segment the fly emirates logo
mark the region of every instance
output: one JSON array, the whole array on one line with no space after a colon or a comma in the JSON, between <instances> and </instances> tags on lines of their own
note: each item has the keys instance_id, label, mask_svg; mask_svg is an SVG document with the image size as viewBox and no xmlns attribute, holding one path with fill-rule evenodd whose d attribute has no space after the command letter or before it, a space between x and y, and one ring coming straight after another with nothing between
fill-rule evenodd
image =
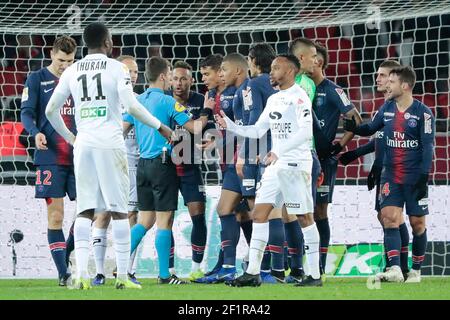
<instances>
[{"instance_id":1,"label":"fly emirates logo","mask_svg":"<svg viewBox=\"0 0 450 320\"><path fill-rule=\"evenodd\" d=\"M386 137L387 146L394 148L410 149L414 149L418 147L419 145L419 141L417 140L405 140L405 133L395 131L393 132L394 134L393 139Z\"/></svg>"}]
</instances>

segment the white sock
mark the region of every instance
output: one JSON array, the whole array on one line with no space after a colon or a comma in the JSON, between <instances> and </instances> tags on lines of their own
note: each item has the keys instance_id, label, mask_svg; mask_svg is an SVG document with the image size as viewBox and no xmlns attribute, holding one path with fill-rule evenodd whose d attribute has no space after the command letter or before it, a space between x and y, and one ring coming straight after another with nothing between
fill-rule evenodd
<instances>
[{"instance_id":1,"label":"white sock","mask_svg":"<svg viewBox=\"0 0 450 320\"><path fill-rule=\"evenodd\" d=\"M201 263L199 263L192 261L191 271L194 272L196 272L200 270L200 267Z\"/></svg>"},{"instance_id":2,"label":"white sock","mask_svg":"<svg viewBox=\"0 0 450 320\"><path fill-rule=\"evenodd\" d=\"M314 279L320 279L319 261L320 257L319 248L319 243L320 239L318 230L315 223L305 228L301 228L304 236L305 251L306 259L306 263L308 266L308 270L310 274Z\"/></svg>"},{"instance_id":3,"label":"white sock","mask_svg":"<svg viewBox=\"0 0 450 320\"><path fill-rule=\"evenodd\" d=\"M96 273L105 275L104 268L104 263L107 246L107 229L101 229L93 226L92 234L92 238L94 257L96 269Z\"/></svg>"},{"instance_id":4,"label":"white sock","mask_svg":"<svg viewBox=\"0 0 450 320\"><path fill-rule=\"evenodd\" d=\"M117 219L112 221L112 232L115 252L116 256L117 276L118 279L125 280L127 279L127 268L129 263L130 255L130 227L128 219Z\"/></svg>"},{"instance_id":5,"label":"white sock","mask_svg":"<svg viewBox=\"0 0 450 320\"><path fill-rule=\"evenodd\" d=\"M131 254L128 267L128 271L130 274L134 274L135 272L135 259L137 252L138 248L137 247L132 254Z\"/></svg>"},{"instance_id":6,"label":"white sock","mask_svg":"<svg viewBox=\"0 0 450 320\"><path fill-rule=\"evenodd\" d=\"M92 220L87 218L81 217L77 217L75 221L74 229L75 255L77 270L77 278L83 278L88 279L89 277L88 269L89 255L89 245L91 229Z\"/></svg>"},{"instance_id":7,"label":"white sock","mask_svg":"<svg viewBox=\"0 0 450 320\"><path fill-rule=\"evenodd\" d=\"M257 223L253 222L253 227L251 239L250 243L249 256L249 264L246 273L250 274L255 275L259 274L260 272L261 263L263 258L265 248L267 244L269 236L269 222L261 223Z\"/></svg>"}]
</instances>

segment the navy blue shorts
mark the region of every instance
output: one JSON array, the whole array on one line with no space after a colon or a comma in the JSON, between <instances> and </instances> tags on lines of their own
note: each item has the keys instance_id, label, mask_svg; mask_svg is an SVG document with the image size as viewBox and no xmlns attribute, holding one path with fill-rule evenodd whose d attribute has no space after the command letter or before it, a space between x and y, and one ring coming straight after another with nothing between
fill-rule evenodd
<instances>
[{"instance_id":1,"label":"navy blue shorts","mask_svg":"<svg viewBox=\"0 0 450 320\"><path fill-rule=\"evenodd\" d=\"M242 181L241 193L243 197L255 197L256 189L257 185L261 178L259 165L253 164L247 164L243 166L243 171L244 177Z\"/></svg>"},{"instance_id":2,"label":"navy blue shorts","mask_svg":"<svg viewBox=\"0 0 450 320\"><path fill-rule=\"evenodd\" d=\"M404 208L402 207L406 206L406 213L410 216L423 216L429 214L428 205L428 189L426 196L419 201L415 200L417 193L415 190L413 185L404 184L400 184L394 183L391 179L384 177L381 180L380 203L380 207L381 209L387 206L394 206Z\"/></svg>"},{"instance_id":3,"label":"navy blue shorts","mask_svg":"<svg viewBox=\"0 0 450 320\"><path fill-rule=\"evenodd\" d=\"M314 206L316 205L317 191L317 181L320 175L321 171L321 167L320 162L318 158L314 153L313 156L312 175L312 193Z\"/></svg>"},{"instance_id":4,"label":"navy blue shorts","mask_svg":"<svg viewBox=\"0 0 450 320\"><path fill-rule=\"evenodd\" d=\"M193 202L206 202L206 198L205 187L202 176L201 170L199 165L193 165L189 170L184 172L184 175L179 177L180 179L180 191L183 197L184 205Z\"/></svg>"},{"instance_id":5,"label":"navy blue shorts","mask_svg":"<svg viewBox=\"0 0 450 320\"><path fill-rule=\"evenodd\" d=\"M76 190L74 170L74 166L48 165L38 165L36 169L35 198L64 198L67 194L70 200L76 200Z\"/></svg>"},{"instance_id":6,"label":"navy blue shorts","mask_svg":"<svg viewBox=\"0 0 450 320\"><path fill-rule=\"evenodd\" d=\"M241 181L239 177L236 172L236 169L234 165L227 165L223 175L223 178L222 189L232 191L237 193L242 194Z\"/></svg>"},{"instance_id":7,"label":"navy blue shorts","mask_svg":"<svg viewBox=\"0 0 450 320\"><path fill-rule=\"evenodd\" d=\"M317 190L317 198L316 203L331 203L333 195L334 187L336 179L337 167L338 163L337 158L332 157L319 162L322 170L324 174L324 179L323 183Z\"/></svg>"}]
</instances>

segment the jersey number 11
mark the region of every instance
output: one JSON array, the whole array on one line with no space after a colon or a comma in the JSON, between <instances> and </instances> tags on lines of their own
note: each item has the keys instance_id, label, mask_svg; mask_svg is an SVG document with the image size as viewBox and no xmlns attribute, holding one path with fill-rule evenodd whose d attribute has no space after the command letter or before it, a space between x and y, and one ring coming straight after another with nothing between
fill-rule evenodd
<instances>
[{"instance_id":1,"label":"jersey number 11","mask_svg":"<svg viewBox=\"0 0 450 320\"><path fill-rule=\"evenodd\" d=\"M84 74L77 78L77 82L81 80L82 84L83 95L81 98L81 102L87 101L91 101L91 97L88 96L87 85L87 76L88 75ZM102 89L101 77L101 73L98 73L92 77L92 80L96 80L97 84L97 90L98 94L99 95L95 96L95 100L106 100L106 98L103 94Z\"/></svg>"}]
</instances>

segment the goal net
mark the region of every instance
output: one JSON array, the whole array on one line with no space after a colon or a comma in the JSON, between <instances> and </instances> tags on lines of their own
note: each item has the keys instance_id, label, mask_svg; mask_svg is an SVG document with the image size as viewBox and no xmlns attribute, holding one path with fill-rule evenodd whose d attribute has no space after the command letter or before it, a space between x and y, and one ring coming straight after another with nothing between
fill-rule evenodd
<instances>
[{"instance_id":1,"label":"goal net","mask_svg":"<svg viewBox=\"0 0 450 320\"><path fill-rule=\"evenodd\" d=\"M25 239L15 247L18 258L17 275L24 277L54 277L56 273L48 248L46 236L47 221L45 203L34 198L33 140L29 139L20 122L20 101L24 83L28 74L49 64L50 50L55 37L63 34L72 35L80 46L75 57L79 60L86 52L81 39L82 30L89 22L102 21L109 27L113 35L114 46L113 57L126 53L136 57L140 71L136 92L141 93L145 84L143 73L145 62L150 56L163 56L171 61L184 60L194 66L196 82L192 90L204 93L206 89L201 80L198 63L209 54L239 52L246 56L251 43L269 42L278 53L286 53L290 40L302 36L319 41L329 49L330 59L326 75L342 87L366 121L384 100L375 90L375 72L384 59L396 59L403 65L412 65L418 76L414 96L430 107L436 118L437 135L430 186L430 214L427 218L429 243L422 273L428 275L450 275L450 219L447 213L450 195L449 181L450 169L449 108L450 1L427 0L407 1L394 0L378 1L295 0L177 1L78 1L64 2L38 1L3 1L0 5L0 105L1 113L0 142L0 277L12 276L11 249L8 245L10 230L21 229ZM329 208L331 239L326 272L332 276L370 275L383 268L383 235L374 210L374 192L368 192L365 182L373 160L372 154L345 166L339 166L333 203ZM215 159L207 159L203 165L208 195L207 211L208 243L204 268L209 269L214 265L220 243L220 226L215 209L220 192L221 175ZM190 266L190 217L181 200L174 224L176 265L179 274L188 274ZM137 274L152 276L157 272L153 229L146 237L138 253ZM75 205L66 201L64 229L66 234L74 216ZM365 143L368 139L356 137L346 148L350 150ZM244 257L247 248L242 235L238 251L238 261ZM114 256L113 249L107 249L107 262L112 270Z\"/></svg>"}]
</instances>

